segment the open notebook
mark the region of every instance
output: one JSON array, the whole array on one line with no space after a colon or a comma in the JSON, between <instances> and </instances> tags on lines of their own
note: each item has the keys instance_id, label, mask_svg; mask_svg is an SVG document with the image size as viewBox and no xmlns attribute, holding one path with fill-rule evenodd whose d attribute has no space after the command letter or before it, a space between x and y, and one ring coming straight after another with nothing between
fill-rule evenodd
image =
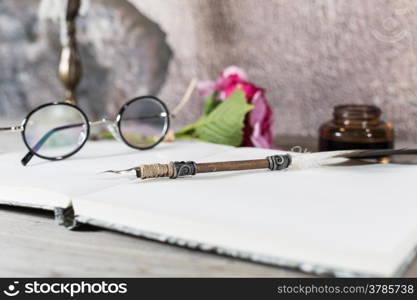
<instances>
[{"instance_id":1,"label":"open notebook","mask_svg":"<svg viewBox=\"0 0 417 300\"><path fill-rule=\"evenodd\" d=\"M73 211L76 222L89 224L173 244L274 265L292 267L308 272L341 276L396 276L401 274L417 252L417 204L414 183L417 176L417 166L401 165L374 165L334 166L278 172L258 171L233 172L197 175L192 178L164 179L140 181L132 175L99 174L103 170L128 168L142 163L164 163L175 160L213 161L255 159L277 153L277 151L251 148L239 148L196 142L179 142L163 144L149 151L132 151L120 142L88 142L80 153L65 161L53 162L35 159L26 168L20 165L21 153L0 154L0 203L53 210L62 217L65 211Z\"/></svg>"}]
</instances>

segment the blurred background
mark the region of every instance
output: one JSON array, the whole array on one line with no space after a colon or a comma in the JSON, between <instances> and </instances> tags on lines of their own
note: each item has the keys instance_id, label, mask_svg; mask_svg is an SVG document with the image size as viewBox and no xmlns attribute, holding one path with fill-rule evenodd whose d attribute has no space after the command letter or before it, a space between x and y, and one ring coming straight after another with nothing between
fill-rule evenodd
<instances>
[{"instance_id":1,"label":"blurred background","mask_svg":"<svg viewBox=\"0 0 417 300\"><path fill-rule=\"evenodd\" d=\"M414 141L417 137L416 119L417 115L417 1L399 0L226 0L91 0L86 14L77 19L77 35L84 73L79 89L79 104L93 118L105 115L114 116L121 105L134 96L151 93L156 94L172 108L181 98L190 80L195 77L201 80L215 78L228 65L238 65L246 70L252 82L266 88L266 97L273 106L276 131L279 136L317 137L319 125L330 118L335 104L356 103L376 104L383 110L383 119L393 123L398 139ZM57 67L60 53L59 24L53 21L39 18L39 6L42 0L0 0L0 115L3 120L23 118L30 110L39 104L62 99L63 88L57 77ZM196 120L202 109L202 99L196 94L179 116L175 126L180 127Z\"/></svg>"}]
</instances>

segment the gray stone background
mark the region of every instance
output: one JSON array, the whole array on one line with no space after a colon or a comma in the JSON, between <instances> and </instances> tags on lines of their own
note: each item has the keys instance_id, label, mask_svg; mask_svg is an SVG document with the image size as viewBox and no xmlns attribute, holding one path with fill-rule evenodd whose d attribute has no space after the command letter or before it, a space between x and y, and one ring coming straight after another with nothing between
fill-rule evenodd
<instances>
[{"instance_id":1,"label":"gray stone background","mask_svg":"<svg viewBox=\"0 0 417 300\"><path fill-rule=\"evenodd\" d=\"M384 111L383 119L393 122L398 138L411 140L417 138L416 118L417 114L417 60L417 2L394 0L228 0L130 0L130 6L122 0L92 0L89 15L80 21L80 38L86 49L91 48L89 60L105 54L107 59L97 62L85 76L81 88L82 106L88 107L92 114L101 114L103 106L107 112L113 112L118 104L137 93L159 91L159 95L172 109L181 96L191 78L207 79L216 77L227 65L237 65L246 69L252 81L266 88L268 98L274 107L276 129L279 135L316 136L319 125L331 116L333 105L345 103L367 103L379 105ZM48 89L51 96L59 97L62 91L58 81L54 78L53 60L51 58L49 75L39 82L26 80L15 97L27 97L28 91L41 95ZM201 109L201 101L196 94L175 123L177 127L196 120ZM6 97L4 92L0 90L1 109L5 112L6 103L23 111L34 105L35 100L28 103ZM1 9L0 14L0 49L4 48L4 34L8 12ZM26 76L28 70L8 70L7 79L9 83ZM4 73L0 78L0 88L4 89ZM144 45L150 45L147 51L136 51ZM4 63L4 51L0 51L1 67ZM37 18L33 17L25 22L34 24ZM134 27L137 38L128 33ZM166 43L157 26L166 34ZM0 0L0 4L4 3L18 0ZM106 78L101 78L103 64ZM107 20L107 25L99 27L103 20ZM123 16L114 12L124 10ZM48 56L57 57L52 50ZM136 19L147 24L138 25ZM19 58L13 56L8 59L13 61ZM38 1L21 0L26 3ZM87 30L86 25L94 27Z\"/></svg>"}]
</instances>

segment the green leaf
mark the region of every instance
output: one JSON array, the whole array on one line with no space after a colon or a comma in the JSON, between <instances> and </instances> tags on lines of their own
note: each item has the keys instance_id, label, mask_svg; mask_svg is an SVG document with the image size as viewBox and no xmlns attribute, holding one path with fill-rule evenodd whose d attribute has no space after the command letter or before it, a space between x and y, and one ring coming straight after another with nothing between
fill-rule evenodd
<instances>
[{"instance_id":1,"label":"green leaf","mask_svg":"<svg viewBox=\"0 0 417 300\"><path fill-rule=\"evenodd\" d=\"M248 104L244 92L240 89L238 89L224 101L218 101L211 97L206 100L204 112L203 116L196 122L183 128L175 133L176 138L192 138L214 143L236 146L240 146L243 139L244 120L247 113L252 110L253 106Z\"/></svg>"},{"instance_id":2,"label":"green leaf","mask_svg":"<svg viewBox=\"0 0 417 300\"><path fill-rule=\"evenodd\" d=\"M203 116L208 116L218 105L222 103L221 101L215 99L214 94L213 94L207 98L204 102L204 107Z\"/></svg>"},{"instance_id":3,"label":"green leaf","mask_svg":"<svg viewBox=\"0 0 417 300\"><path fill-rule=\"evenodd\" d=\"M242 144L244 123L245 115L252 110L253 106L248 104L244 93L241 89L237 89L229 98L225 100L219 105L208 115L202 119L199 125L195 129L195 136L202 140L214 143L236 146L240 146Z\"/></svg>"},{"instance_id":4,"label":"green leaf","mask_svg":"<svg viewBox=\"0 0 417 300\"><path fill-rule=\"evenodd\" d=\"M200 118L200 119L193 123L175 132L175 137L178 138L195 138L194 136L194 132L197 127L199 127L203 119L211 113L216 107L222 103L223 102L215 99L215 94L213 94L207 98L204 102L204 107L203 114Z\"/></svg>"},{"instance_id":5,"label":"green leaf","mask_svg":"<svg viewBox=\"0 0 417 300\"><path fill-rule=\"evenodd\" d=\"M175 137L178 138L193 138L193 135L195 130L200 124L204 118L205 117L201 117L199 120L194 123L187 126L175 132Z\"/></svg>"}]
</instances>

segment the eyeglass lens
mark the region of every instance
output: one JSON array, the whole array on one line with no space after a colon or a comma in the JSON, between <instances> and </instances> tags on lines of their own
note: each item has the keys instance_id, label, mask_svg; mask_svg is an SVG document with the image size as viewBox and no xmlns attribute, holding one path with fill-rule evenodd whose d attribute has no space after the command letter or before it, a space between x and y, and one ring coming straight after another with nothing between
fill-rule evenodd
<instances>
[{"instance_id":1,"label":"eyeglass lens","mask_svg":"<svg viewBox=\"0 0 417 300\"><path fill-rule=\"evenodd\" d=\"M155 98L149 97L144 97L132 101L125 105L124 109L120 116L119 127L121 136L127 144L135 148L144 149L152 147L159 143L164 137L168 129L169 123L169 114L164 104Z\"/></svg>"},{"instance_id":2,"label":"eyeglass lens","mask_svg":"<svg viewBox=\"0 0 417 300\"><path fill-rule=\"evenodd\" d=\"M71 154L76 151L81 147L88 137L88 122L83 114L79 110L72 106L64 104L54 104L42 107L32 113L25 122L23 135L26 143L31 150L33 152L40 156L51 159L64 157Z\"/></svg>"}]
</instances>

